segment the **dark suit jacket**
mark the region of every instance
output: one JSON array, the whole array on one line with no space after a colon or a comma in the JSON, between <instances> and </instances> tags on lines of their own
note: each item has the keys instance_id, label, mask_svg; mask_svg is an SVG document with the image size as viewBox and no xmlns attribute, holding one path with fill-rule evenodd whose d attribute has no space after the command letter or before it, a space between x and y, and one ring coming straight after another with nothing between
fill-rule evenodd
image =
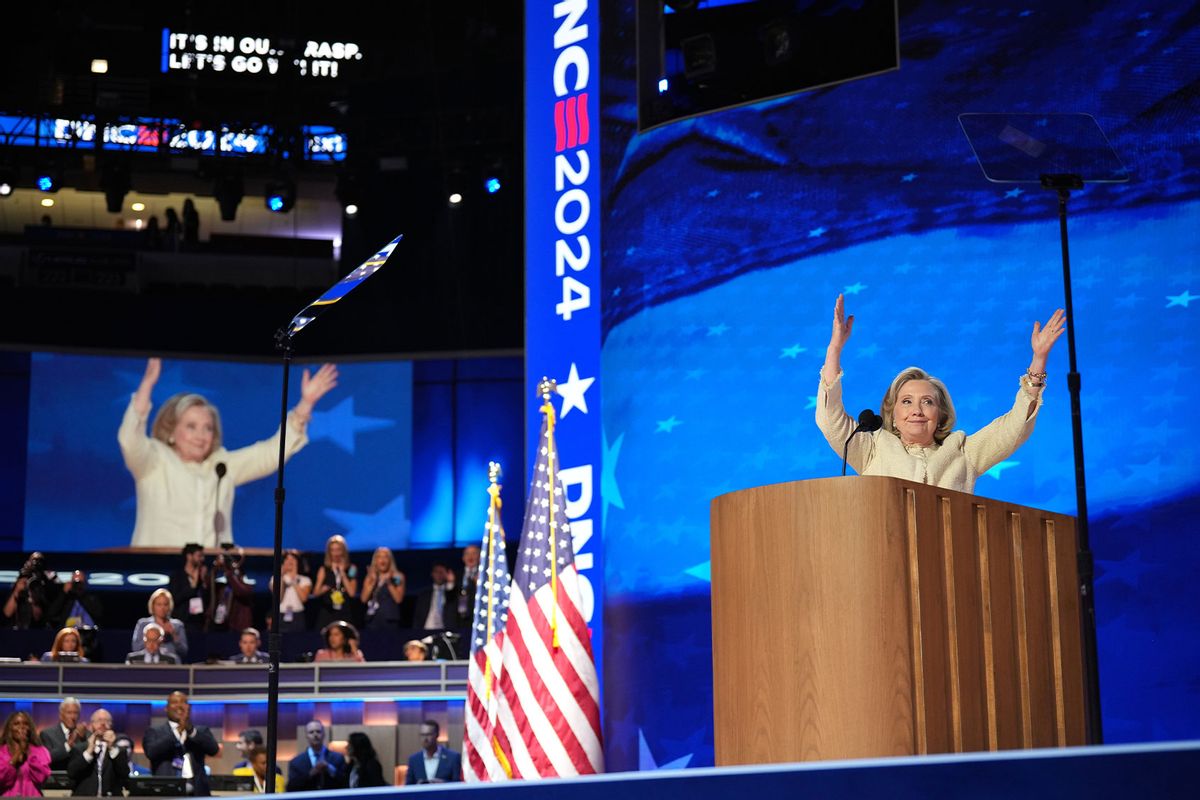
<instances>
[{"instance_id":1,"label":"dark suit jacket","mask_svg":"<svg viewBox=\"0 0 1200 800\"><path fill-rule=\"evenodd\" d=\"M458 586L445 592L445 600L443 608L443 629L450 630L455 630L465 625L459 619L457 611ZM431 608L434 591L433 587L428 587L417 595L413 612L412 627L419 629L424 628L426 618ZM468 614L467 619L469 620L473 609Z\"/></svg>"},{"instance_id":2,"label":"dark suit jacket","mask_svg":"<svg viewBox=\"0 0 1200 800\"><path fill-rule=\"evenodd\" d=\"M264 664L269 663L270 658L268 653L261 651L256 651L256 655L248 660L240 651L229 657L229 661L238 664Z\"/></svg>"},{"instance_id":3,"label":"dark suit jacket","mask_svg":"<svg viewBox=\"0 0 1200 800\"><path fill-rule=\"evenodd\" d=\"M438 766L433 779L449 782L462 781L462 775L461 754L439 745ZM426 773L424 764L425 752L421 750L411 755L408 760L408 769L406 779L406 784L413 784L429 782L430 778Z\"/></svg>"},{"instance_id":4,"label":"dark suit jacket","mask_svg":"<svg viewBox=\"0 0 1200 800\"><path fill-rule=\"evenodd\" d=\"M219 750L217 742L209 728L195 725L192 733L183 745L178 741L168 722L146 729L143 738L143 750L151 765L153 775L172 777L178 774L172 764L173 758L190 758L193 775L194 796L210 796L209 782L204 769L205 756L216 756Z\"/></svg>"},{"instance_id":5,"label":"dark suit jacket","mask_svg":"<svg viewBox=\"0 0 1200 800\"><path fill-rule=\"evenodd\" d=\"M391 785L390 782L385 782L381 763L377 759L357 764L357 788L377 787Z\"/></svg>"},{"instance_id":6,"label":"dark suit jacket","mask_svg":"<svg viewBox=\"0 0 1200 800\"><path fill-rule=\"evenodd\" d=\"M82 749L72 753L67 770L69 776L74 783L72 796L97 796L97 766L95 760L88 762ZM105 756L101 766L100 776L103 782L103 796L122 796L126 780L129 774L129 766L126 753L118 748L113 748L110 752L116 752L115 757Z\"/></svg>"},{"instance_id":7,"label":"dark suit jacket","mask_svg":"<svg viewBox=\"0 0 1200 800\"><path fill-rule=\"evenodd\" d=\"M146 653L144 649L131 652L126 656L126 664L147 664L144 660ZM175 665L179 664L178 657L172 654L166 653L159 650L159 663L171 664Z\"/></svg>"},{"instance_id":8,"label":"dark suit jacket","mask_svg":"<svg viewBox=\"0 0 1200 800\"><path fill-rule=\"evenodd\" d=\"M66 745L66 736L62 730L61 723L56 721L53 725L48 727L39 733L43 744L49 751L51 759L50 763L51 769L60 771L67 770L73 751L81 752L86 746L86 737L81 738L70 751Z\"/></svg>"},{"instance_id":9,"label":"dark suit jacket","mask_svg":"<svg viewBox=\"0 0 1200 800\"><path fill-rule=\"evenodd\" d=\"M325 759L328 765L334 769L334 775L324 771L315 776L311 775L312 766L307 747L289 762L286 792L339 788L348 786L348 771L344 757L334 751L326 750Z\"/></svg>"}]
</instances>

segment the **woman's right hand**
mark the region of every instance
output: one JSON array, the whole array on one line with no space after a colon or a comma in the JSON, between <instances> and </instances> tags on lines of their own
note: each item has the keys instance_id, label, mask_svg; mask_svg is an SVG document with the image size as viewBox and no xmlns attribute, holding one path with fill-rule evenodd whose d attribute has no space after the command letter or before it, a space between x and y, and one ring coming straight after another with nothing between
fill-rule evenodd
<instances>
[{"instance_id":1,"label":"woman's right hand","mask_svg":"<svg viewBox=\"0 0 1200 800\"><path fill-rule=\"evenodd\" d=\"M844 307L844 295L839 294L835 303L831 337L829 345L829 349L839 352L843 349L851 334L854 321L853 314L846 318Z\"/></svg>"},{"instance_id":2,"label":"woman's right hand","mask_svg":"<svg viewBox=\"0 0 1200 800\"><path fill-rule=\"evenodd\" d=\"M172 624L169 618L157 623L163 628L163 634L164 638L173 634L174 629Z\"/></svg>"},{"instance_id":3,"label":"woman's right hand","mask_svg":"<svg viewBox=\"0 0 1200 800\"><path fill-rule=\"evenodd\" d=\"M147 414L150 408L152 391L161 374L161 358L151 358L147 360L147 365L140 384L134 396L134 408L141 415Z\"/></svg>"}]
</instances>

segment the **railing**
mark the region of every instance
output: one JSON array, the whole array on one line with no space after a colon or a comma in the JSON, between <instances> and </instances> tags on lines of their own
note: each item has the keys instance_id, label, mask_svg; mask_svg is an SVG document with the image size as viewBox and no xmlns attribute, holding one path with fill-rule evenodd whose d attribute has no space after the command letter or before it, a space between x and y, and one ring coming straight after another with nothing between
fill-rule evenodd
<instances>
[{"instance_id":1,"label":"railing","mask_svg":"<svg viewBox=\"0 0 1200 800\"><path fill-rule=\"evenodd\" d=\"M266 700L268 665L130 665L59 663L0 664L0 686L5 696L26 699L60 699L66 696L124 701L162 701L171 691L185 690L193 701L214 700ZM280 698L284 700L374 698L385 699L409 697L459 699L465 697L468 661L436 661L430 662L309 663L280 665Z\"/></svg>"}]
</instances>

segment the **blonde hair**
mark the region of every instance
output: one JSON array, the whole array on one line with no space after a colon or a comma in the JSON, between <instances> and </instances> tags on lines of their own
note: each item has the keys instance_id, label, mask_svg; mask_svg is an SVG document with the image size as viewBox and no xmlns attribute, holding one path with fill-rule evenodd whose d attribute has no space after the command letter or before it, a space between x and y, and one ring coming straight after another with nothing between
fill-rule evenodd
<instances>
[{"instance_id":1,"label":"blonde hair","mask_svg":"<svg viewBox=\"0 0 1200 800\"><path fill-rule=\"evenodd\" d=\"M152 619L155 616L153 607L156 599L161 596L165 596L168 602L168 619L173 612L174 604L173 596L167 588L158 588L150 596L147 607Z\"/></svg>"},{"instance_id":2,"label":"blonde hair","mask_svg":"<svg viewBox=\"0 0 1200 800\"><path fill-rule=\"evenodd\" d=\"M387 553L389 563L391 572L398 572L398 570L393 553L387 546L379 546L373 553L371 559L371 567L373 567L375 558L381 551Z\"/></svg>"},{"instance_id":3,"label":"blonde hair","mask_svg":"<svg viewBox=\"0 0 1200 800\"><path fill-rule=\"evenodd\" d=\"M218 409L201 395L193 393L179 393L169 398L158 411L152 425L151 436L169 446L173 446L173 434L180 418L190 407L201 407L206 409L211 413L213 424L213 439L210 454L222 446L222 428Z\"/></svg>"},{"instance_id":4,"label":"blonde hair","mask_svg":"<svg viewBox=\"0 0 1200 800\"><path fill-rule=\"evenodd\" d=\"M940 445L952 431L956 422L956 412L945 383L918 367L909 367L899 373L892 382L881 403L881 414L886 430L899 437L899 432L895 429L894 410L897 398L904 384L913 380L927 381L934 387L939 411L939 422L932 438Z\"/></svg>"},{"instance_id":5,"label":"blonde hair","mask_svg":"<svg viewBox=\"0 0 1200 800\"><path fill-rule=\"evenodd\" d=\"M331 570L333 566L330 552L332 545L336 542L340 542L342 546L344 555L344 563L348 566L350 563L350 552L344 536L340 534L334 534L328 538L325 548L324 562L324 566Z\"/></svg>"}]
</instances>

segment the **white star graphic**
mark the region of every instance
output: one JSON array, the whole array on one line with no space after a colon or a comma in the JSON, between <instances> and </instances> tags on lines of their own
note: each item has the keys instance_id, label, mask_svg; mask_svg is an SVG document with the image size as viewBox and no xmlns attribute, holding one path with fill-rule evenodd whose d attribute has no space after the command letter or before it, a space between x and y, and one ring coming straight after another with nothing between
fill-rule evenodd
<instances>
[{"instance_id":1,"label":"white star graphic","mask_svg":"<svg viewBox=\"0 0 1200 800\"><path fill-rule=\"evenodd\" d=\"M560 419L565 419L572 409L577 408L587 415L588 411L585 394L595 380L594 377L581 379L578 372L577 365L573 362L570 367L568 381L557 383L557 392L563 399Z\"/></svg>"},{"instance_id":2,"label":"white star graphic","mask_svg":"<svg viewBox=\"0 0 1200 800\"><path fill-rule=\"evenodd\" d=\"M676 426L677 426L683 423L673 415L665 420L660 420L656 422L657 427L655 432L664 432L671 433Z\"/></svg>"},{"instance_id":3,"label":"white star graphic","mask_svg":"<svg viewBox=\"0 0 1200 800\"><path fill-rule=\"evenodd\" d=\"M345 529L345 534L364 544L386 544L392 547L407 547L411 523L405 513L406 501L405 495L398 495L372 514L328 508L323 511L326 516Z\"/></svg>"},{"instance_id":4,"label":"white star graphic","mask_svg":"<svg viewBox=\"0 0 1200 800\"><path fill-rule=\"evenodd\" d=\"M355 438L357 434L396 426L396 420L392 419L356 416L354 410L354 398L350 395L328 411L313 411L309 433L310 441L329 440L348 453L355 454Z\"/></svg>"},{"instance_id":5,"label":"white star graphic","mask_svg":"<svg viewBox=\"0 0 1200 800\"><path fill-rule=\"evenodd\" d=\"M1168 296L1165 298L1169 301L1166 307L1169 308L1173 306L1181 306L1187 309L1189 303L1193 300L1200 299L1200 296L1196 296L1190 295L1190 290L1186 290L1182 293L1174 296Z\"/></svg>"}]
</instances>

